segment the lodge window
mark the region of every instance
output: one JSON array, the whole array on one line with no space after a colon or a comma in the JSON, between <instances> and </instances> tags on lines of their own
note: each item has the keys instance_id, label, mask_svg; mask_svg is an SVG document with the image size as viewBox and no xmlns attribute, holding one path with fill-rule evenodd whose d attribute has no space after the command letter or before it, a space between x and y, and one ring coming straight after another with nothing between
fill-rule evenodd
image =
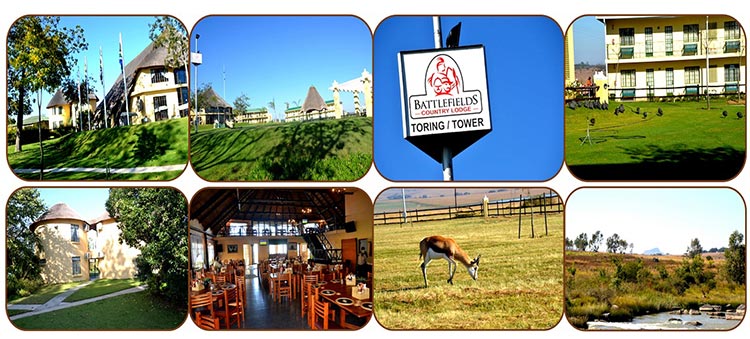
<instances>
[{"instance_id":1,"label":"lodge window","mask_svg":"<svg viewBox=\"0 0 750 339\"><path fill-rule=\"evenodd\" d=\"M739 64L726 64L728 65L724 65L724 70L725 80L723 80L727 83L734 83L739 82L740 76L739 68Z\"/></svg>"},{"instance_id":2,"label":"lodge window","mask_svg":"<svg viewBox=\"0 0 750 339\"><path fill-rule=\"evenodd\" d=\"M175 80L175 84L186 84L187 82L187 78L186 73L184 68L176 68L173 73L174 73Z\"/></svg>"},{"instance_id":3,"label":"lodge window","mask_svg":"<svg viewBox=\"0 0 750 339\"><path fill-rule=\"evenodd\" d=\"M667 68L666 71L666 86L668 89L668 93L672 93L673 92L674 82L674 69L672 68Z\"/></svg>"},{"instance_id":4,"label":"lodge window","mask_svg":"<svg viewBox=\"0 0 750 339\"><path fill-rule=\"evenodd\" d=\"M78 232L79 226L77 225L72 224L70 225L71 235L71 242L79 242L80 240Z\"/></svg>"},{"instance_id":5,"label":"lodge window","mask_svg":"<svg viewBox=\"0 0 750 339\"><path fill-rule=\"evenodd\" d=\"M178 100L178 104L180 105L187 104L189 99L189 89L186 87L181 87L177 89Z\"/></svg>"},{"instance_id":6,"label":"lodge window","mask_svg":"<svg viewBox=\"0 0 750 339\"><path fill-rule=\"evenodd\" d=\"M156 121L164 120L168 118L168 112L167 101L166 96L156 96L153 98L154 110L154 116Z\"/></svg>"},{"instance_id":7,"label":"lodge window","mask_svg":"<svg viewBox=\"0 0 750 339\"><path fill-rule=\"evenodd\" d=\"M699 84L700 82L700 67L696 66L694 67L686 67L685 70L685 84Z\"/></svg>"},{"instance_id":8,"label":"lodge window","mask_svg":"<svg viewBox=\"0 0 750 339\"><path fill-rule=\"evenodd\" d=\"M622 83L622 87L635 87L636 83L636 74L635 70L623 70L621 73Z\"/></svg>"},{"instance_id":9,"label":"lodge window","mask_svg":"<svg viewBox=\"0 0 750 339\"><path fill-rule=\"evenodd\" d=\"M167 82L168 80L166 76L166 72L164 68L157 68L155 69L151 69L151 83L154 83Z\"/></svg>"},{"instance_id":10,"label":"lodge window","mask_svg":"<svg viewBox=\"0 0 750 339\"><path fill-rule=\"evenodd\" d=\"M673 27L671 26L665 26L665 51L667 56L669 56L673 55Z\"/></svg>"},{"instance_id":11,"label":"lodge window","mask_svg":"<svg viewBox=\"0 0 750 339\"><path fill-rule=\"evenodd\" d=\"M653 55L653 28L651 27L646 27L645 30L645 52L647 57L652 57Z\"/></svg>"},{"instance_id":12,"label":"lodge window","mask_svg":"<svg viewBox=\"0 0 750 339\"><path fill-rule=\"evenodd\" d=\"M699 25L697 24L692 24L683 26L684 42L687 43L697 43L698 41L699 29Z\"/></svg>"},{"instance_id":13,"label":"lodge window","mask_svg":"<svg viewBox=\"0 0 750 339\"><path fill-rule=\"evenodd\" d=\"M620 40L620 44L624 46L630 46L634 45L634 28L620 28L619 31Z\"/></svg>"},{"instance_id":14,"label":"lodge window","mask_svg":"<svg viewBox=\"0 0 750 339\"><path fill-rule=\"evenodd\" d=\"M72 258L72 275L76 276L81 275L81 264L80 266L81 261L80 256L75 256L73 257Z\"/></svg>"},{"instance_id":15,"label":"lodge window","mask_svg":"<svg viewBox=\"0 0 750 339\"><path fill-rule=\"evenodd\" d=\"M724 22L724 39L727 40L735 40L740 39L740 30L739 25L737 21L727 21L729 22Z\"/></svg>"}]
</instances>

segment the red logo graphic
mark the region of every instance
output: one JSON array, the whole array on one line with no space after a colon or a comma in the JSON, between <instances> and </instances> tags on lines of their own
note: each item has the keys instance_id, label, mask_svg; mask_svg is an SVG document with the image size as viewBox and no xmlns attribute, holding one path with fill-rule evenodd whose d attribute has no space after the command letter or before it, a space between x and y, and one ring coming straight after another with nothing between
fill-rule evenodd
<instances>
[{"instance_id":1,"label":"red logo graphic","mask_svg":"<svg viewBox=\"0 0 750 339\"><path fill-rule=\"evenodd\" d=\"M459 94L460 80L456 72L457 66L453 60L449 57L448 58L453 65L446 65L445 55L439 55L430 63L435 65L433 73L426 78L427 86L432 88L436 96L449 95L451 96Z\"/></svg>"}]
</instances>

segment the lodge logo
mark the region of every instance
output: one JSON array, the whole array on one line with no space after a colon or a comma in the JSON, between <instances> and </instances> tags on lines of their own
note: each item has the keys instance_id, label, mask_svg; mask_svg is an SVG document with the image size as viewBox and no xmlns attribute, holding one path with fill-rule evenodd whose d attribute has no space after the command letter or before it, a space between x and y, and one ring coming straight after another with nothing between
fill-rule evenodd
<instances>
[{"instance_id":1,"label":"lodge logo","mask_svg":"<svg viewBox=\"0 0 750 339\"><path fill-rule=\"evenodd\" d=\"M424 80L425 89L423 94L414 95L409 97L409 111L411 119L416 119L447 116L469 114L482 112L482 99L480 90L465 90L463 78L460 68L454 59L446 54L438 54L432 58L426 69Z\"/></svg>"}]
</instances>

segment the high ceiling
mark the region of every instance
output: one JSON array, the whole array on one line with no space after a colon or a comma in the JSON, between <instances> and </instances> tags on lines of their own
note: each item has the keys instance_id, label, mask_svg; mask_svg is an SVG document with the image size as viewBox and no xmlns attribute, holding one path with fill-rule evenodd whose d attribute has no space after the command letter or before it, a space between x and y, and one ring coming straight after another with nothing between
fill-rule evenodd
<instances>
[{"instance_id":1,"label":"high ceiling","mask_svg":"<svg viewBox=\"0 0 750 339\"><path fill-rule=\"evenodd\" d=\"M339 188L331 189L242 189L222 188L218 189L205 189L197 193L193 198L190 205L190 220L195 219L203 226L205 231L210 229L212 234L220 236L222 228L230 221L249 222L249 221L286 222L293 220L299 222L303 220L316 221L324 220L327 225L342 225L345 221L345 196L348 190Z\"/></svg>"}]
</instances>

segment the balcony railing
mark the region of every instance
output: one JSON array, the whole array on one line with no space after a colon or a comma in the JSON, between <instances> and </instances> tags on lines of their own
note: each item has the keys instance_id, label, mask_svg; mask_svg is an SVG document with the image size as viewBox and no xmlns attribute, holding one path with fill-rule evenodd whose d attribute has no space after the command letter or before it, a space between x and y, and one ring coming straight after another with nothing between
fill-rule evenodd
<instances>
[{"instance_id":1,"label":"balcony railing","mask_svg":"<svg viewBox=\"0 0 750 339\"><path fill-rule=\"evenodd\" d=\"M695 42L689 42L681 40L672 40L671 49L667 49L667 44L661 43L656 43L650 46L648 54L645 42L637 43L633 45L607 44L606 48L607 52L607 60L611 61L674 57L685 56L698 56L706 54L705 43L701 41ZM707 55L744 55L745 48L743 40L730 40L719 39L710 41Z\"/></svg>"}]
</instances>

